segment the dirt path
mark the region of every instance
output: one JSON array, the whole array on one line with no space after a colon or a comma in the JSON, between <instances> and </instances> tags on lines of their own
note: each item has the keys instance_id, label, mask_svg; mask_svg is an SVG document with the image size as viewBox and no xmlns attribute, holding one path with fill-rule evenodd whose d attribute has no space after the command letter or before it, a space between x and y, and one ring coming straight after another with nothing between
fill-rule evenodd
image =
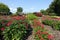
<instances>
[{"instance_id":1,"label":"dirt path","mask_svg":"<svg viewBox=\"0 0 60 40\"><path fill-rule=\"evenodd\" d=\"M27 40L34 40L33 34L29 36Z\"/></svg>"}]
</instances>

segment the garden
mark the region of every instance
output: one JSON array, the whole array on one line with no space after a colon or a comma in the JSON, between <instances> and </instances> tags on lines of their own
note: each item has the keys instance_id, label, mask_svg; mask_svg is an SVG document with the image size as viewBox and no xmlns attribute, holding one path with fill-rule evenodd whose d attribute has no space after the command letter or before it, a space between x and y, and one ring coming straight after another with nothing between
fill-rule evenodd
<instances>
[{"instance_id":1,"label":"garden","mask_svg":"<svg viewBox=\"0 0 60 40\"><path fill-rule=\"evenodd\" d=\"M56 0L54 0L49 7L50 8L48 8L45 10L41 9L43 10L40 10L40 12L33 12L29 13L31 12L27 13L23 13L23 8L21 7L17 7L17 9L16 13L12 13L7 5L6 5L2 3L0 3L0 40L60 40L60 4L59 3L60 1Z\"/></svg>"}]
</instances>

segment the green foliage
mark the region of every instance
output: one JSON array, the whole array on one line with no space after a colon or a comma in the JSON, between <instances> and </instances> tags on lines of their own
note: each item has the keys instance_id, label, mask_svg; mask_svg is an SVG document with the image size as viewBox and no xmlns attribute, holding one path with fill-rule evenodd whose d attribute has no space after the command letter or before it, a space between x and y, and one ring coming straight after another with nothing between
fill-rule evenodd
<instances>
[{"instance_id":1,"label":"green foliage","mask_svg":"<svg viewBox=\"0 0 60 40\"><path fill-rule=\"evenodd\" d=\"M56 14L54 13L49 13L48 15L52 16L56 16Z\"/></svg>"},{"instance_id":2,"label":"green foliage","mask_svg":"<svg viewBox=\"0 0 60 40\"><path fill-rule=\"evenodd\" d=\"M51 26L53 25L53 20L49 20L47 19L43 21L42 20L43 24L45 24Z\"/></svg>"},{"instance_id":3,"label":"green foliage","mask_svg":"<svg viewBox=\"0 0 60 40\"><path fill-rule=\"evenodd\" d=\"M22 11L23 13L23 8L22 7L18 7L17 10L16 14L18 15L22 15L23 14Z\"/></svg>"},{"instance_id":4,"label":"green foliage","mask_svg":"<svg viewBox=\"0 0 60 40\"><path fill-rule=\"evenodd\" d=\"M60 21L56 21L55 23L54 21L53 27L54 29L59 30L60 30Z\"/></svg>"},{"instance_id":5,"label":"green foliage","mask_svg":"<svg viewBox=\"0 0 60 40\"><path fill-rule=\"evenodd\" d=\"M28 20L32 20L37 19L37 18L38 17L33 14L28 14L26 15Z\"/></svg>"},{"instance_id":6,"label":"green foliage","mask_svg":"<svg viewBox=\"0 0 60 40\"><path fill-rule=\"evenodd\" d=\"M60 21L54 20L47 20L49 19L45 20L44 19L43 24L45 24L51 26L53 29L60 30Z\"/></svg>"},{"instance_id":7,"label":"green foliage","mask_svg":"<svg viewBox=\"0 0 60 40\"><path fill-rule=\"evenodd\" d=\"M42 10L39 11L44 15L48 15L48 12L47 11L42 9Z\"/></svg>"},{"instance_id":8,"label":"green foliage","mask_svg":"<svg viewBox=\"0 0 60 40\"><path fill-rule=\"evenodd\" d=\"M22 12L23 10L23 8L22 7L18 7L17 10L17 12Z\"/></svg>"},{"instance_id":9,"label":"green foliage","mask_svg":"<svg viewBox=\"0 0 60 40\"><path fill-rule=\"evenodd\" d=\"M8 6L2 3L0 3L0 14L4 14L2 15L6 14L9 14L10 10Z\"/></svg>"},{"instance_id":10,"label":"green foliage","mask_svg":"<svg viewBox=\"0 0 60 40\"><path fill-rule=\"evenodd\" d=\"M47 10L48 13L55 13L56 15L60 15L60 0L53 0L53 2L52 2Z\"/></svg>"}]
</instances>

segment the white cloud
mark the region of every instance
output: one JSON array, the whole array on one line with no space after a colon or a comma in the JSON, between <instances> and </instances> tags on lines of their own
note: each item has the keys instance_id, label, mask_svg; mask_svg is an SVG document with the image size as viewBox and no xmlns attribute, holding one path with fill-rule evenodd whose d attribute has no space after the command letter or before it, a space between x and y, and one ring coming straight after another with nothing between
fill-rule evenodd
<instances>
[{"instance_id":1,"label":"white cloud","mask_svg":"<svg viewBox=\"0 0 60 40\"><path fill-rule=\"evenodd\" d=\"M34 12L35 8L33 7L29 7L31 8L25 8L23 12L27 13L28 12Z\"/></svg>"},{"instance_id":2,"label":"white cloud","mask_svg":"<svg viewBox=\"0 0 60 40\"><path fill-rule=\"evenodd\" d=\"M30 10L34 10L36 8L32 7L31 6Z\"/></svg>"},{"instance_id":3,"label":"white cloud","mask_svg":"<svg viewBox=\"0 0 60 40\"><path fill-rule=\"evenodd\" d=\"M15 8L10 8L10 11L14 13L15 13L17 9Z\"/></svg>"}]
</instances>

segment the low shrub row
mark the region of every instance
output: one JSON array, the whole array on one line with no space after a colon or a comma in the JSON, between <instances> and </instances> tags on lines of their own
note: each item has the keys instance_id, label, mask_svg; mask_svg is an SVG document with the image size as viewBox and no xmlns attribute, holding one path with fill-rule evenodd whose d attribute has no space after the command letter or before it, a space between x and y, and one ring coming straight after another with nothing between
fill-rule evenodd
<instances>
[{"instance_id":1,"label":"low shrub row","mask_svg":"<svg viewBox=\"0 0 60 40\"><path fill-rule=\"evenodd\" d=\"M51 20L45 19L47 20L43 20L42 23L50 26L54 29L59 30L60 30L60 21L56 20Z\"/></svg>"}]
</instances>

